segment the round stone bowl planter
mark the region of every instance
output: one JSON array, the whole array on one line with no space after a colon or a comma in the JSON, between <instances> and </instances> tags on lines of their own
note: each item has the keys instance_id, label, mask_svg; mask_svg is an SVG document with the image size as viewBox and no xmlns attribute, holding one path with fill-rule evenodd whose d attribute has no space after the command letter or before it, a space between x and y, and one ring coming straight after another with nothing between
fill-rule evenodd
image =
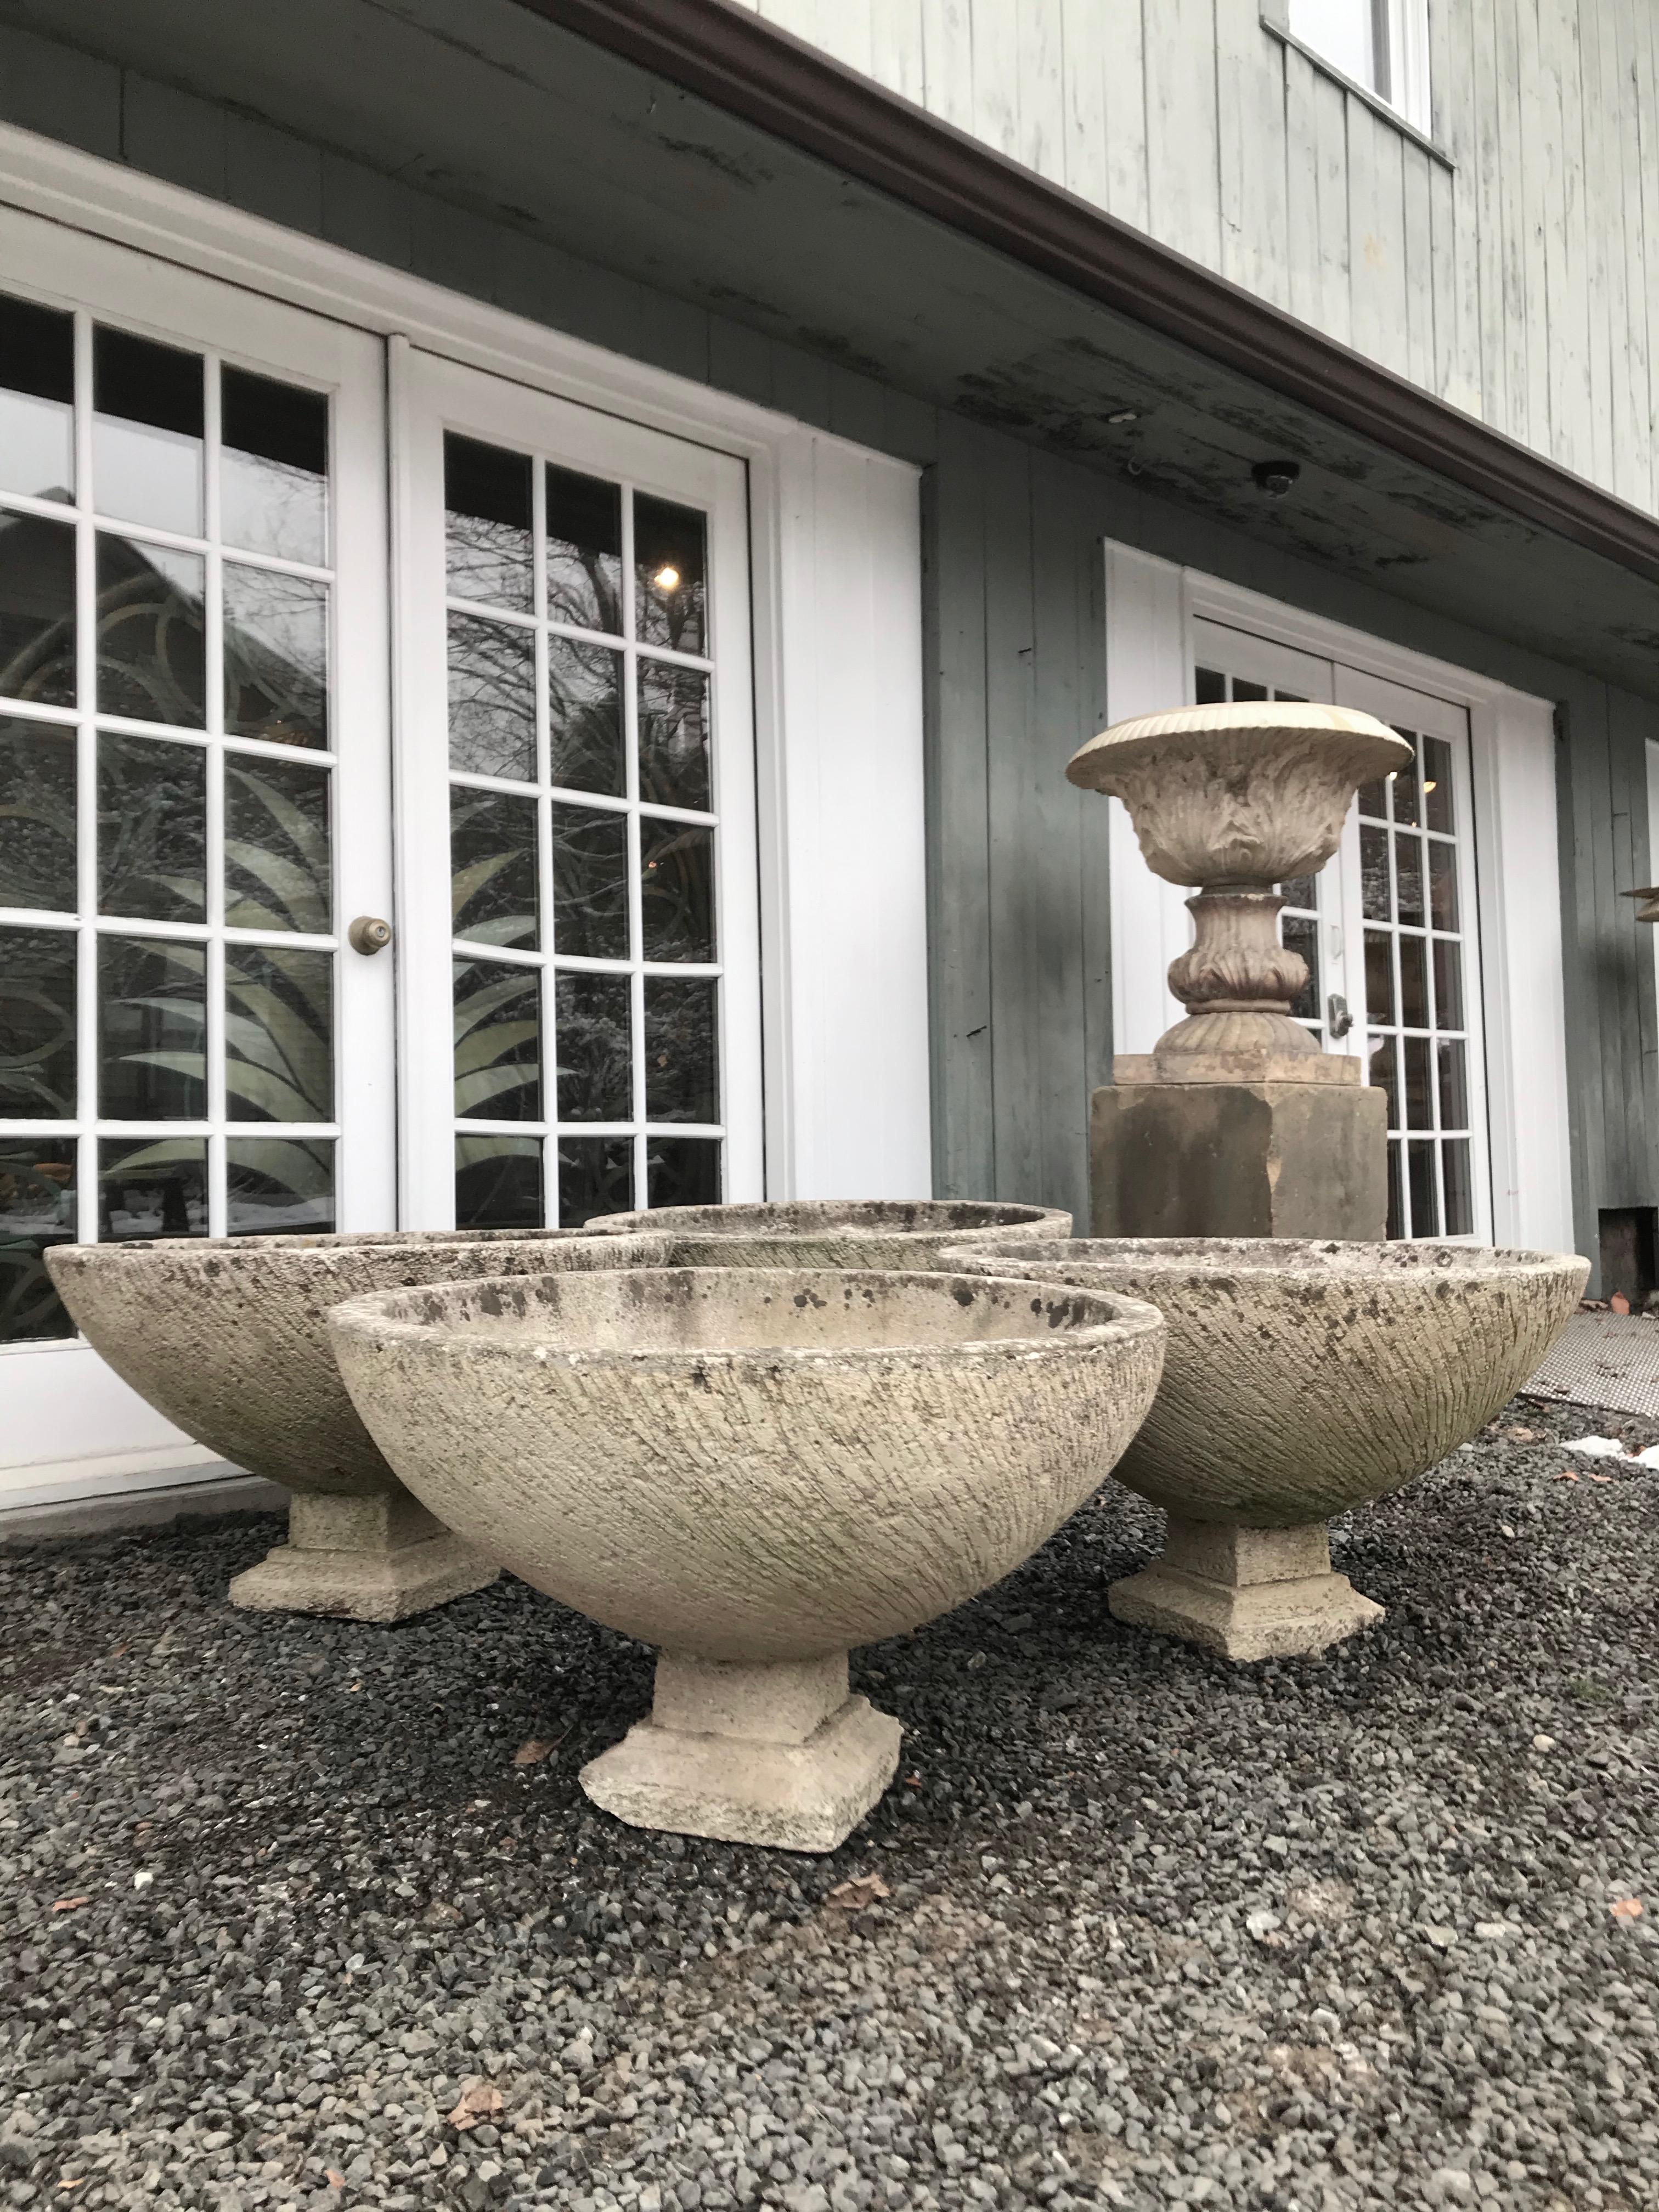
<instances>
[{"instance_id":1,"label":"round stone bowl planter","mask_svg":"<svg viewBox=\"0 0 1659 2212\"><path fill-rule=\"evenodd\" d=\"M1003 1246L992 1261L970 1249L946 1255L944 1264L1115 1292L1156 1304L1170 1324L1164 1375L1152 1413L1116 1467L1117 1478L1169 1513L1165 1552L1148 1570L1114 1584L1108 1596L1113 1613L1243 1661L1316 1651L1382 1617L1382 1609L1330 1570L1327 1520L1401 1487L1476 1434L1536 1368L1577 1305L1589 1264L1577 1256L1438 1243L1310 1243L1291 1240L1089 1240Z\"/></svg>"},{"instance_id":2,"label":"round stone bowl planter","mask_svg":"<svg viewBox=\"0 0 1659 2212\"><path fill-rule=\"evenodd\" d=\"M745 1265L774 1257L775 1263L806 1267L906 1269L931 1267L942 1249L957 1244L982 1247L1013 1239L1068 1238L1073 1227L1071 1214L1058 1210L997 1201L932 1200L817 1200L677 1206L611 1215L590 1223L590 1230L605 1233L657 1232L688 1237L730 1238L734 1248L729 1259L706 1264ZM752 1249L753 1259L735 1249L739 1243Z\"/></svg>"},{"instance_id":3,"label":"round stone bowl planter","mask_svg":"<svg viewBox=\"0 0 1659 2212\"><path fill-rule=\"evenodd\" d=\"M370 1291L462 1276L496 1276L545 1267L550 1246L581 1235L572 1232L410 1232L192 1238L60 1247L47 1253L48 1270L75 1323L122 1379L197 1442L292 1492L288 1541L231 1583L231 1602L250 1609L318 1613L381 1622L398 1620L489 1583L499 1568L447 1531L398 1481L361 1422L338 1377L325 1325L330 1306Z\"/></svg>"},{"instance_id":4,"label":"round stone bowl planter","mask_svg":"<svg viewBox=\"0 0 1659 2212\"><path fill-rule=\"evenodd\" d=\"M1164 1324L1149 1305L1067 1286L935 1273L650 1267L586 1272L579 1266L524 1278L447 1285L349 1302L330 1315L331 1336L347 1389L386 1459L434 1514L544 1592L659 1650L652 1715L582 1771L592 1800L632 1825L808 1850L835 1849L892 1779L900 1725L848 1693L848 1648L916 1627L996 1581L1025 1559L1106 1476L1152 1402L1161 1368Z\"/></svg>"}]
</instances>

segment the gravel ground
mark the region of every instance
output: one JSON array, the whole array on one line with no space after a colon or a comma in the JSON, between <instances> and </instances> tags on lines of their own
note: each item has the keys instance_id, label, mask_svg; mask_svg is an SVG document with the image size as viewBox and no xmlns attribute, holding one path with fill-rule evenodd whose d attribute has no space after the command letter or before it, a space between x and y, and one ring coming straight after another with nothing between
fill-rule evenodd
<instances>
[{"instance_id":1,"label":"gravel ground","mask_svg":"<svg viewBox=\"0 0 1659 2212\"><path fill-rule=\"evenodd\" d=\"M1237 1669L1110 1620L1103 1587L1151 1547L1156 1516L1110 1487L1020 1574L945 1622L862 1656L861 1683L907 1726L902 1784L834 1858L811 1861L627 1831L586 1807L574 1775L647 1701L649 1655L510 1582L396 1630L232 1613L224 1585L274 1539L273 1522L242 1522L9 1554L0 1567L9 1686L0 1709L0 1898L11 2000L0 2012L0 2205L635 2208L1259 2207L1290 2211L1487 2203L1522 2212L1653 2212L1659 2204L1659 1883L1655 1883L1659 1474L1565 1455L1558 1440L1595 1427L1647 1444L1659 1424L1518 1401L1476 1449L1339 1533L1339 1562L1390 1609L1385 1624L1325 1659Z\"/></svg>"}]
</instances>

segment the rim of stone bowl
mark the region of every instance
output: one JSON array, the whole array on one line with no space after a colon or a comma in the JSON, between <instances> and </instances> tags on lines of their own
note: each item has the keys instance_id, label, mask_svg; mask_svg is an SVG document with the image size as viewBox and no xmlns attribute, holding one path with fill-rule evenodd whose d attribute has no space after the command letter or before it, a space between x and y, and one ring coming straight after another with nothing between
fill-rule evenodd
<instances>
[{"instance_id":1,"label":"rim of stone bowl","mask_svg":"<svg viewBox=\"0 0 1659 2212\"><path fill-rule=\"evenodd\" d=\"M347 1300L330 1310L327 1322L332 1334L389 1345L429 1345L453 1357L672 1371L694 1365L733 1369L784 1362L809 1365L831 1362L871 1367L901 1358L909 1364L939 1364L966 1356L1037 1359L1071 1351L1103 1349L1166 1336L1168 1325L1157 1306L1121 1292L1066 1284L1075 1301L1099 1310L1101 1320L1029 1337L837 1346L689 1346L680 1348L575 1347L459 1331L436 1318L407 1318L398 1310L427 1297L481 1297L494 1289L518 1300L544 1282L567 1283L629 1274L658 1286L677 1275L741 1281L745 1288L826 1279L837 1283L915 1285L964 1304L961 1293L994 1287L1045 1292L1053 1287L1034 1279L917 1270L664 1268L613 1269L485 1278L370 1293Z\"/></svg>"},{"instance_id":2,"label":"rim of stone bowl","mask_svg":"<svg viewBox=\"0 0 1659 2212\"><path fill-rule=\"evenodd\" d=\"M51 1248L47 1257L73 1257L79 1262L95 1254L100 1261L159 1253L210 1254L217 1256L240 1254L304 1253L365 1249L404 1248L412 1249L503 1246L517 1243L544 1245L587 1240L596 1244L611 1243L621 1237L653 1236L657 1243L666 1241L668 1231L602 1231L583 1228L538 1229L270 1233L210 1237L188 1237L76 1243Z\"/></svg>"},{"instance_id":3,"label":"rim of stone bowl","mask_svg":"<svg viewBox=\"0 0 1659 2212\"><path fill-rule=\"evenodd\" d=\"M1132 1267L1146 1273L1186 1273L1194 1279L1245 1275L1327 1281L1358 1276L1476 1280L1497 1273L1543 1274L1589 1266L1582 1255L1522 1249L1480 1247L1443 1241L1345 1242L1309 1239L1077 1238L1010 1243L992 1255L973 1247L948 1248L939 1255L940 1262L975 1275L986 1272L986 1262L1031 1268L1036 1280L1066 1279L1066 1270Z\"/></svg>"},{"instance_id":4,"label":"rim of stone bowl","mask_svg":"<svg viewBox=\"0 0 1659 2212\"><path fill-rule=\"evenodd\" d=\"M752 1237L795 1238L830 1229L850 1237L934 1237L955 1232L966 1238L992 1231L1030 1229L1035 1239L1043 1236L1043 1224L1072 1218L1064 1210L1022 1202L969 1200L844 1200L740 1201L625 1211L596 1218L591 1226L608 1234L639 1231L647 1222L658 1221L665 1233L686 1236L741 1234ZM955 1223L941 1218L933 1226L902 1227L902 1218L936 1211L939 1215L970 1213L986 1218ZM620 1231L608 1224L626 1224Z\"/></svg>"}]
</instances>

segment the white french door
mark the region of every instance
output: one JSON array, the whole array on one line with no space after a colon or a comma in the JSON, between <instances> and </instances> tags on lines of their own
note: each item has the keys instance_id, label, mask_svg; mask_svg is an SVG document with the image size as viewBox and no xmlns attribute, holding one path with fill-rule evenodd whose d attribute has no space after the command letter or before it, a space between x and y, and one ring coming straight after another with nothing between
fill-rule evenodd
<instances>
[{"instance_id":1,"label":"white french door","mask_svg":"<svg viewBox=\"0 0 1659 2212\"><path fill-rule=\"evenodd\" d=\"M41 1258L52 1243L391 1224L395 1218L392 963L349 948L351 920L391 914L392 878L382 347L361 333L14 210L0 210L0 1495L27 1496L31 1466L108 1459L111 1480L191 1455L74 1334Z\"/></svg>"},{"instance_id":2,"label":"white french door","mask_svg":"<svg viewBox=\"0 0 1659 2212\"><path fill-rule=\"evenodd\" d=\"M763 1195L759 941L745 470L733 458L401 346L393 385L398 454L404 1220L423 1226L570 1225L612 1209Z\"/></svg>"}]
</instances>

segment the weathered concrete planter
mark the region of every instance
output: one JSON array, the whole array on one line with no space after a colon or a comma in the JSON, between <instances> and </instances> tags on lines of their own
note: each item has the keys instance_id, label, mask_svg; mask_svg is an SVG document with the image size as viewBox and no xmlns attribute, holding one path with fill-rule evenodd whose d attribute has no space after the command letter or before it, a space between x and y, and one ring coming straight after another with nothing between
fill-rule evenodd
<instances>
[{"instance_id":1,"label":"weathered concrete planter","mask_svg":"<svg viewBox=\"0 0 1659 2212\"><path fill-rule=\"evenodd\" d=\"M1161 1365L1164 1325L1152 1308L1094 1292L945 1273L655 1267L585 1273L579 1266L525 1279L460 1283L351 1302L331 1315L331 1338L348 1389L387 1460L434 1514L543 1591L660 1650L653 1715L582 1771L592 1799L631 1824L820 1852L836 1847L881 1794L896 1769L900 1726L848 1692L848 1648L915 1627L999 1579L1040 1545L1109 1472L1152 1401Z\"/></svg>"},{"instance_id":2,"label":"weathered concrete planter","mask_svg":"<svg viewBox=\"0 0 1659 2212\"><path fill-rule=\"evenodd\" d=\"M578 1231L503 1236L460 1231L173 1240L64 1247L47 1253L47 1266L73 1321L118 1375L194 1440L293 1492L288 1542L232 1582L231 1601L251 1609L319 1613L382 1622L394 1621L488 1584L499 1570L450 1534L396 1480L359 1419L338 1378L325 1324L330 1306L367 1291L459 1276L496 1276L544 1266L548 1246Z\"/></svg>"},{"instance_id":3,"label":"weathered concrete planter","mask_svg":"<svg viewBox=\"0 0 1659 2212\"><path fill-rule=\"evenodd\" d=\"M1170 1324L1164 1375L1153 1409L1117 1467L1118 1478L1170 1514L1165 1553L1150 1569L1113 1585L1109 1601L1116 1617L1182 1637L1237 1660L1316 1651L1381 1617L1382 1609L1331 1571L1325 1522L1333 1516L1401 1487L1475 1434L1534 1370L1577 1306L1589 1268L1577 1256L1426 1243L1316 1243L1282 1240L1085 1240L946 1255L945 1262L973 1273L990 1267L1048 1282L1112 1291L1156 1304Z\"/></svg>"},{"instance_id":4,"label":"weathered concrete planter","mask_svg":"<svg viewBox=\"0 0 1659 2212\"><path fill-rule=\"evenodd\" d=\"M611 1233L637 1231L732 1240L732 1255L706 1264L753 1264L734 1249L740 1243L750 1249L756 1260L792 1266L902 1269L931 1266L940 1250L957 1243L980 1247L1013 1240L1070 1237L1073 1224L1071 1214L1059 1210L998 1201L936 1200L839 1200L750 1203L671 1207L612 1215L589 1224L591 1230ZM778 1240L788 1240L787 1259Z\"/></svg>"}]
</instances>

